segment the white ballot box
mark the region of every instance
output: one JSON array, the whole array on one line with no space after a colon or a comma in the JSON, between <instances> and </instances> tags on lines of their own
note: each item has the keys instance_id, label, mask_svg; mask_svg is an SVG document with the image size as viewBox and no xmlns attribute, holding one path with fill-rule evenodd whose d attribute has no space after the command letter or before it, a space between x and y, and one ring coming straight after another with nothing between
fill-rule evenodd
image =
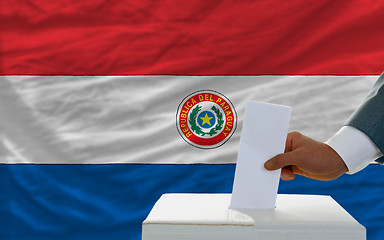
<instances>
[{"instance_id":1,"label":"white ballot box","mask_svg":"<svg viewBox=\"0 0 384 240\"><path fill-rule=\"evenodd\" d=\"M278 195L275 209L260 210L256 209L233 210L229 209L231 194L164 194L157 202L145 220L142 225L142 240L149 240L266 240L362 240L366 239L366 229L360 224L329 196L309 195Z\"/></svg>"}]
</instances>

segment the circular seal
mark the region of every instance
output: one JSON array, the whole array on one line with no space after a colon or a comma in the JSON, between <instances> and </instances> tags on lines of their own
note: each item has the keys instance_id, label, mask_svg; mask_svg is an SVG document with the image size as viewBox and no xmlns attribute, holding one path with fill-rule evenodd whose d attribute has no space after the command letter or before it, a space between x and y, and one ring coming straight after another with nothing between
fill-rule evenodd
<instances>
[{"instance_id":1,"label":"circular seal","mask_svg":"<svg viewBox=\"0 0 384 240\"><path fill-rule=\"evenodd\" d=\"M176 118L177 128L179 133L184 140L191 145L199 148L208 149L216 148L224 144L234 134L237 124L237 115L234 107L228 98L218 92L211 90L202 90L193 93L184 98L182 102L178 106Z\"/></svg>"}]
</instances>

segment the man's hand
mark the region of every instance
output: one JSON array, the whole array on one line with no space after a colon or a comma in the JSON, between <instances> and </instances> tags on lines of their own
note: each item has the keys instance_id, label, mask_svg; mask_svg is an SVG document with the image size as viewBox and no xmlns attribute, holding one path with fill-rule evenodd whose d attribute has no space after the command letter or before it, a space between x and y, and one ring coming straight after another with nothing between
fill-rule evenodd
<instances>
[{"instance_id":1,"label":"man's hand","mask_svg":"<svg viewBox=\"0 0 384 240\"><path fill-rule=\"evenodd\" d=\"M282 168L281 177L284 180L291 180L295 178L294 174L302 175L311 178L319 180L332 180L337 178L349 170L348 169L341 157L328 145L305 136L298 132L290 132L287 137L285 149L285 153L277 155L266 162L263 166L268 170L274 170Z\"/></svg>"}]
</instances>

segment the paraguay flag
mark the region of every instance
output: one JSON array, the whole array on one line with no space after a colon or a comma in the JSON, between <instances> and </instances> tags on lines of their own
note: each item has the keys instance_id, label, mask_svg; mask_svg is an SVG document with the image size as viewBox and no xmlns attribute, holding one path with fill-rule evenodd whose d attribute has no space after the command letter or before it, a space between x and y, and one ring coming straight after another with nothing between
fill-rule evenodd
<instances>
[{"instance_id":1,"label":"paraguay flag","mask_svg":"<svg viewBox=\"0 0 384 240\"><path fill-rule=\"evenodd\" d=\"M162 193L231 193L245 104L249 99L292 106L291 128L323 142L335 133L363 100L384 68L384 3L379 1L306 1L302 0L284 1L171 1L128 1L17 0L0 2L0 239L24 240L79 239L103 240L108 239L141 239L141 223ZM380 240L384 234L384 200L382 166L372 164L359 173L328 182L321 182L298 177L293 181L280 183L279 193L321 194L330 195L367 228L368 240Z\"/></svg>"}]
</instances>

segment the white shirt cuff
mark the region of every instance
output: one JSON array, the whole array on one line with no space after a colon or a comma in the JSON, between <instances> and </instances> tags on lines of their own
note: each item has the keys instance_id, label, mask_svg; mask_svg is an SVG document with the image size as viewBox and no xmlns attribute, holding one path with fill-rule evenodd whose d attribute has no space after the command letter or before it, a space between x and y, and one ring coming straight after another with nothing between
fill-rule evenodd
<instances>
[{"instance_id":1,"label":"white shirt cuff","mask_svg":"<svg viewBox=\"0 0 384 240\"><path fill-rule=\"evenodd\" d=\"M353 127L349 126L343 126L336 134L329 139L326 143L336 151L343 160L348 168L348 174L352 174L357 172L361 170L367 166L371 162L379 157L384 156L368 136L359 130Z\"/></svg>"}]
</instances>

